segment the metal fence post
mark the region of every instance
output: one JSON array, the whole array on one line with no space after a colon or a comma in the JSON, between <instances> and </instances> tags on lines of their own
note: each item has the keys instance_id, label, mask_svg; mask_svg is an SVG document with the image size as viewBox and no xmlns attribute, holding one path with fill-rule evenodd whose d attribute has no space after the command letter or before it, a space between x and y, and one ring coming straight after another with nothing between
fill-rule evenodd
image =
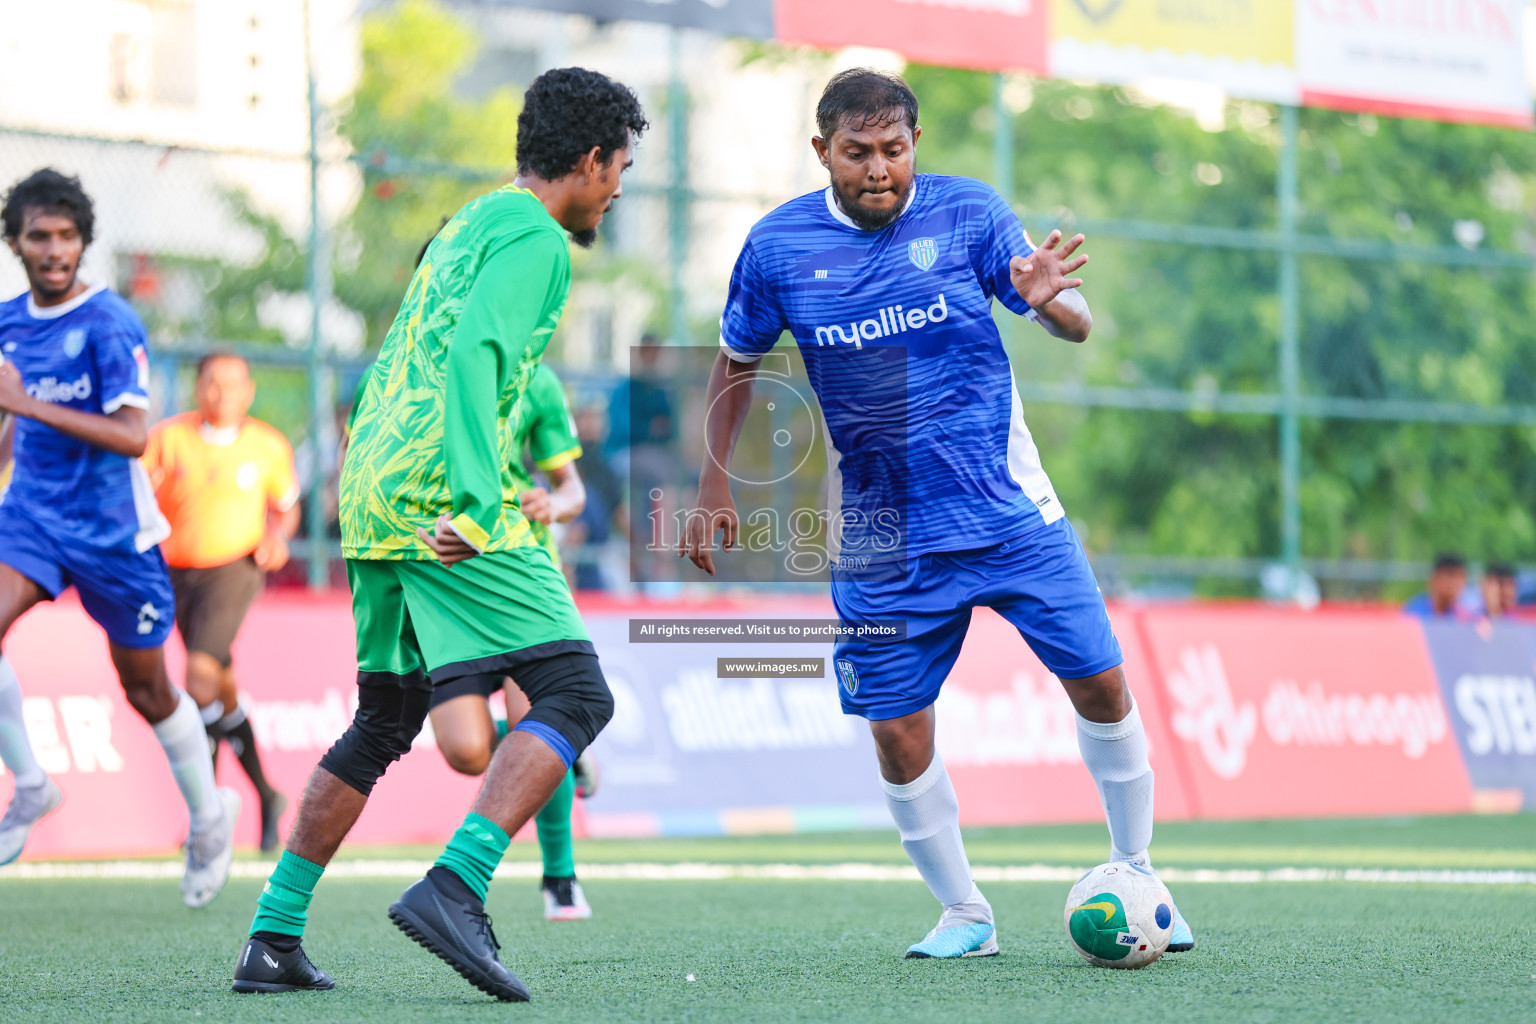
<instances>
[{"instance_id":1,"label":"metal fence post","mask_svg":"<svg viewBox=\"0 0 1536 1024\"><path fill-rule=\"evenodd\" d=\"M324 495L326 480L322 454L326 420L325 368L321 331L322 312L331 292L330 267L319 194L321 163L319 148L319 128L322 112L319 103L313 58L310 3L304 0L304 40L308 106L310 215L309 241L306 263L306 289L311 307L310 333L307 363L310 398L310 469L307 501L305 506L308 538L307 578L310 589L325 589L329 584L329 546L325 530Z\"/></svg>"},{"instance_id":2,"label":"metal fence post","mask_svg":"<svg viewBox=\"0 0 1536 1024\"><path fill-rule=\"evenodd\" d=\"M1299 430L1300 369L1299 364L1299 302L1297 248L1298 177L1297 173L1298 113L1295 106L1282 105L1280 109L1281 143L1277 180L1280 334L1279 342L1280 432L1281 559L1290 571L1291 587L1297 586L1301 569L1301 522L1300 499L1301 457Z\"/></svg>"},{"instance_id":3,"label":"metal fence post","mask_svg":"<svg viewBox=\"0 0 1536 1024\"><path fill-rule=\"evenodd\" d=\"M994 73L993 80L994 130L993 135L993 186L1006 202L1013 203L1013 164L1014 146L1012 114L1005 100L1005 76L1001 73Z\"/></svg>"}]
</instances>

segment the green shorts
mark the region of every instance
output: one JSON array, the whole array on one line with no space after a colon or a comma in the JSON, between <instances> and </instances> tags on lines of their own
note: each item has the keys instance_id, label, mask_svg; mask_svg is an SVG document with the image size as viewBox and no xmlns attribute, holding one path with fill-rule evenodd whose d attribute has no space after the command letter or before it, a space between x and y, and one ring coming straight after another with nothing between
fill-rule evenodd
<instances>
[{"instance_id":1,"label":"green shorts","mask_svg":"<svg viewBox=\"0 0 1536 1024\"><path fill-rule=\"evenodd\" d=\"M366 675L409 677L425 672L434 685L467 675L488 672L508 673L531 661L566 652L594 652L565 580L542 548L530 547L478 555L449 567L435 560L345 560L352 594L360 678Z\"/></svg>"}]
</instances>

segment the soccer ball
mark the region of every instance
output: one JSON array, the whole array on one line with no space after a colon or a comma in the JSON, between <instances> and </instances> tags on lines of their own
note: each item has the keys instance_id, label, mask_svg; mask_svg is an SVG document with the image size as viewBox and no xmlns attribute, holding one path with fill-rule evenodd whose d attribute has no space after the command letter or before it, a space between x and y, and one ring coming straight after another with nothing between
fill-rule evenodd
<instances>
[{"instance_id":1,"label":"soccer ball","mask_svg":"<svg viewBox=\"0 0 1536 1024\"><path fill-rule=\"evenodd\" d=\"M1138 969L1157 960L1166 950L1172 936L1173 902L1166 888L1154 875L1122 862L1103 864L1089 871L1071 888L1064 911L1064 922L1072 947L1094 966L1123 969Z\"/></svg>"}]
</instances>

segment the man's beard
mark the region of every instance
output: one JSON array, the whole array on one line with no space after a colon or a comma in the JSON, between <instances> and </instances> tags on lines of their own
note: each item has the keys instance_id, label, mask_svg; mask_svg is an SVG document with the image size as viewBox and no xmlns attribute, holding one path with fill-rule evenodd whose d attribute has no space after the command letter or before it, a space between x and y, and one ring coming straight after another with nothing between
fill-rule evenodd
<instances>
[{"instance_id":1,"label":"man's beard","mask_svg":"<svg viewBox=\"0 0 1536 1024\"><path fill-rule=\"evenodd\" d=\"M592 247L596 240L598 233L596 228L590 228L582 231L570 233L570 237L573 242L581 248L588 249Z\"/></svg>"},{"instance_id":2,"label":"man's beard","mask_svg":"<svg viewBox=\"0 0 1536 1024\"><path fill-rule=\"evenodd\" d=\"M908 182L899 195L895 204L889 209L881 211L869 211L859 207L834 186L834 191L838 199L838 205L849 218L861 229L871 231L883 229L899 218L906 208L915 180L915 175ZM854 197L862 194L862 190L855 190Z\"/></svg>"}]
</instances>

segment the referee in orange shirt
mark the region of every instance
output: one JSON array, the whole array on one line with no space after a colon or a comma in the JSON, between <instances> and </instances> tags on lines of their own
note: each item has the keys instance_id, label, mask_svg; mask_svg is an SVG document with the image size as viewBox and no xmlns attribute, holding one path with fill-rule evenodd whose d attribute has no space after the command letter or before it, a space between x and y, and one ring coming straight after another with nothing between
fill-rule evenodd
<instances>
[{"instance_id":1,"label":"referee in orange shirt","mask_svg":"<svg viewBox=\"0 0 1536 1024\"><path fill-rule=\"evenodd\" d=\"M231 647L244 617L264 586L265 572L280 569L289 559L288 541L299 524L298 489L292 446L278 430L247 415L256 392L245 360L230 353L213 352L199 361L196 386L197 410L165 419L152 430L143 459L159 504L173 531L160 548L169 567L176 600L176 621L187 651L185 688L201 709L215 754L219 739L227 739L260 797L262 824L261 849L269 853L279 845L278 822L288 800L266 781L251 724L239 700L232 670Z\"/></svg>"}]
</instances>

